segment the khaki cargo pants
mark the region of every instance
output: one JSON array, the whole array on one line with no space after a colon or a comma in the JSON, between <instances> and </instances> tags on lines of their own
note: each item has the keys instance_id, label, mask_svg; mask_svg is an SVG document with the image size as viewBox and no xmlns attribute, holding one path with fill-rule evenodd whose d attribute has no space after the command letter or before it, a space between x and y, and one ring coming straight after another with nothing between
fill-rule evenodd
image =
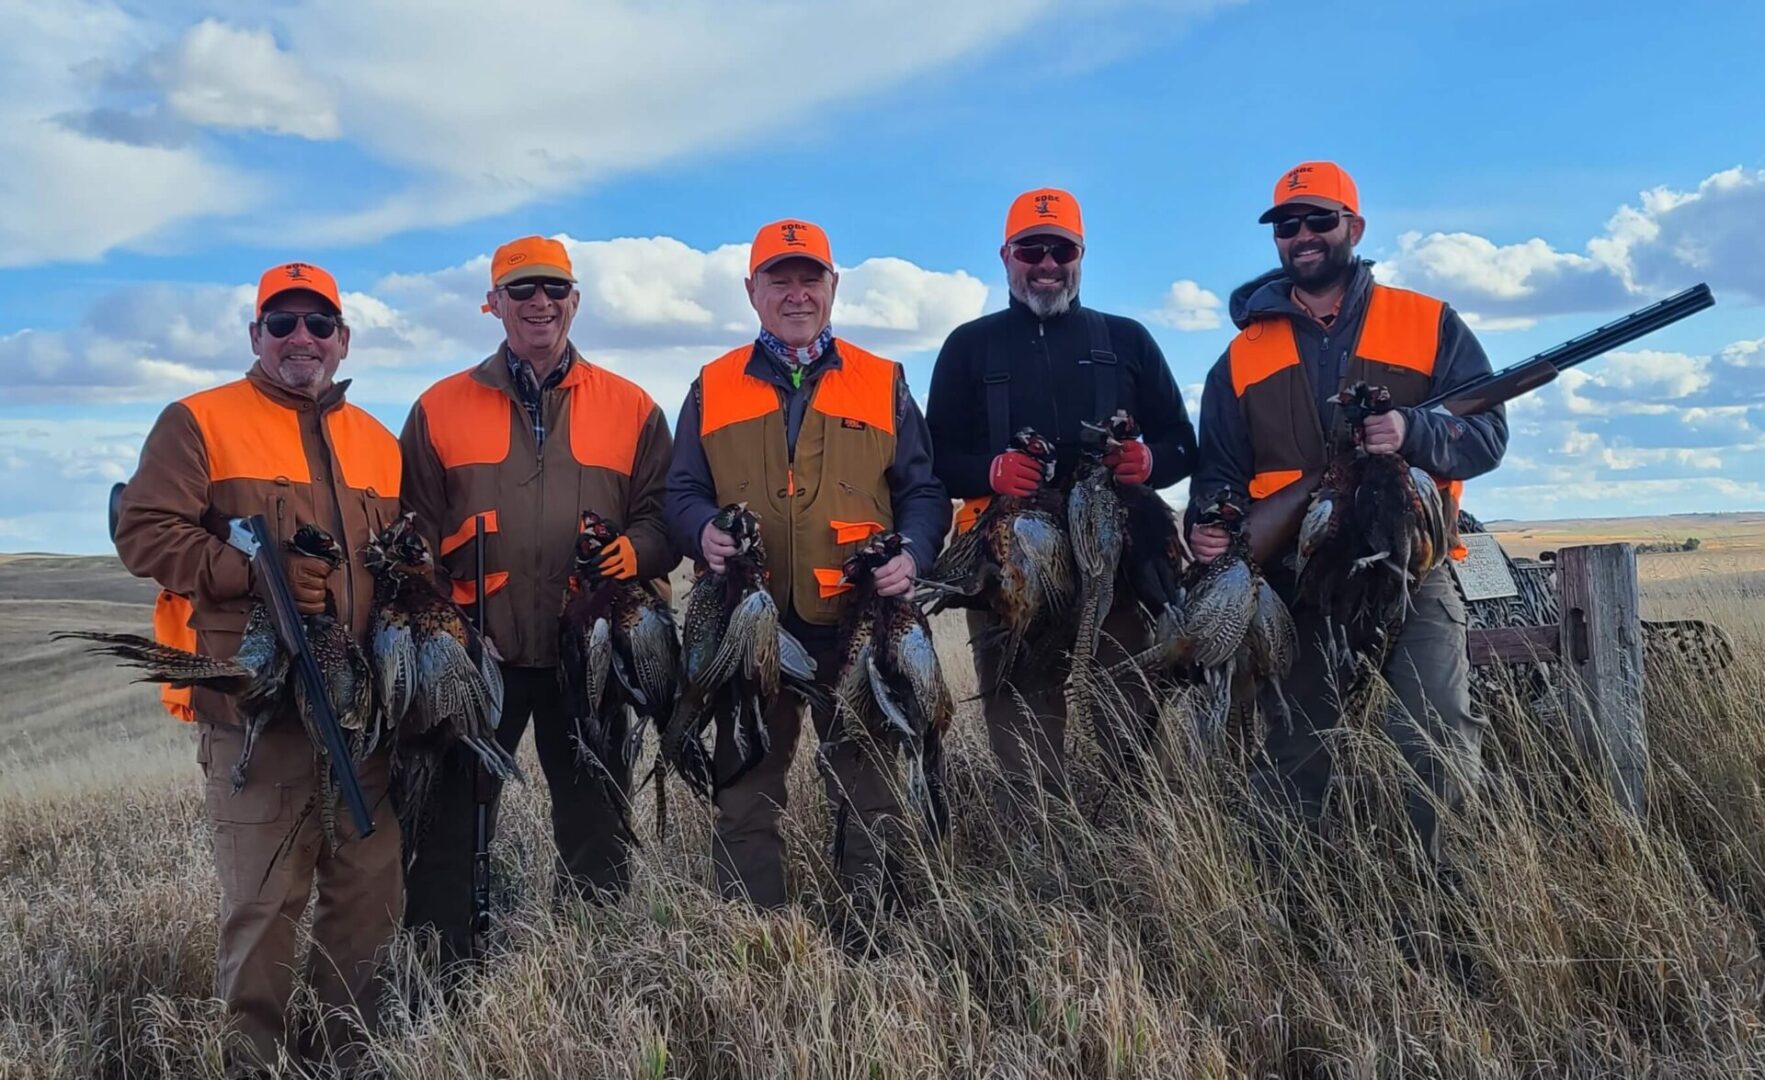
<instances>
[{"instance_id":1,"label":"khaki cargo pants","mask_svg":"<svg viewBox=\"0 0 1765 1080\"><path fill-rule=\"evenodd\" d=\"M755 768L716 793L713 859L718 889L725 898L745 898L762 908L781 908L787 903L785 853L780 821L788 802L787 779L800 739L805 703L785 690L763 717L770 736L770 749ZM856 895L886 888L893 870L883 838L901 815L892 749L846 741L830 751L825 785L831 808L850 800L841 865L835 868L842 886ZM740 762L727 723L719 721L713 758L716 777L721 781L737 772ZM804 642L816 664L817 682L826 687L832 684L841 662L832 639L825 642ZM833 716L819 713L812 717L818 737L829 730Z\"/></svg>"},{"instance_id":2,"label":"khaki cargo pants","mask_svg":"<svg viewBox=\"0 0 1765 1080\"><path fill-rule=\"evenodd\" d=\"M235 795L229 775L244 741L242 728L203 722L197 755L206 779L205 806L213 831L216 868L221 890L216 984L229 1016L259 1062L275 1063L279 1047L297 1035L288 1029L287 1008L293 988L298 927L316 886L311 945L303 970L326 1016L320 1030L304 1033L288 1052L347 1062L353 1059L351 1044L378 1027L379 954L398 929L402 904L399 826L387 796L388 754L379 752L357 769L377 827L368 839L359 838L346 808L337 809L337 851L328 850L316 808L300 817L317 790L318 765L304 729L290 716L271 723L257 739L245 786Z\"/></svg>"},{"instance_id":3,"label":"khaki cargo pants","mask_svg":"<svg viewBox=\"0 0 1765 1080\"><path fill-rule=\"evenodd\" d=\"M970 610L966 616L989 741L1010 792L1022 799L1037 781L1052 796L1064 798L1068 790L1065 747L1066 723L1065 684L1070 666L1064 654L1053 664L1019 664L1019 671L994 693L984 693L998 681L1002 661L1001 650L983 644L999 624L990 612ZM1091 734L1099 739L1107 761L1121 774L1136 775L1155 734L1156 707L1139 677L1113 681L1120 700L1099 702L1094 710L1100 730ZM1096 666L1105 669L1150 646L1152 635L1133 602L1119 599L1103 622L1097 650Z\"/></svg>"},{"instance_id":4,"label":"khaki cargo pants","mask_svg":"<svg viewBox=\"0 0 1765 1080\"><path fill-rule=\"evenodd\" d=\"M1481 780L1480 750L1487 720L1473 711L1470 698L1466 610L1446 566L1431 573L1411 596L1413 606L1382 671L1397 699L1384 717L1383 727L1421 782L1408 784L1405 801L1408 817L1426 852L1439 858L1438 805L1457 806L1466 790ZM1319 822L1335 765L1327 733L1340 722L1341 704L1322 645L1323 622L1315 613L1296 614L1299 645L1293 672L1283 687L1293 719L1291 731L1277 721L1269 725L1263 757L1252 778L1263 807L1298 817L1313 827Z\"/></svg>"}]
</instances>

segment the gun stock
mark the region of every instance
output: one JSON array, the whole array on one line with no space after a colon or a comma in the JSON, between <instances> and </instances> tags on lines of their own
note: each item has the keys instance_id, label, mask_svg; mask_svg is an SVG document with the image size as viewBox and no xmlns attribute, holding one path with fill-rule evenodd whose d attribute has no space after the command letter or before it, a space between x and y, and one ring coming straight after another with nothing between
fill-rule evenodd
<instances>
[{"instance_id":1,"label":"gun stock","mask_svg":"<svg viewBox=\"0 0 1765 1080\"><path fill-rule=\"evenodd\" d=\"M310 648L305 629L263 515L255 515L241 522L235 518L235 532L242 526L249 536L250 546L235 544L246 550L258 579L265 587L273 628L280 644L292 656L294 673L304 686L315 724L323 740L331 769L360 838L369 837L374 831L372 816L355 769L349 749L331 703L324 680Z\"/></svg>"},{"instance_id":2,"label":"gun stock","mask_svg":"<svg viewBox=\"0 0 1765 1080\"><path fill-rule=\"evenodd\" d=\"M1300 524L1309 505L1311 495L1322 475L1322 470L1308 472L1275 493L1252 503L1246 516L1244 527L1248 536L1253 560L1259 566L1272 566L1296 541Z\"/></svg>"}]
</instances>

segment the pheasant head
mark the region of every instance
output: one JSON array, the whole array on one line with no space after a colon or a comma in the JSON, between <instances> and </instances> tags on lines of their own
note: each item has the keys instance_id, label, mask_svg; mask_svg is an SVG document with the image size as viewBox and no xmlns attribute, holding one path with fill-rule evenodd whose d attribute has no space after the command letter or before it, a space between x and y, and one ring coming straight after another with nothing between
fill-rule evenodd
<instances>
[{"instance_id":1,"label":"pheasant head","mask_svg":"<svg viewBox=\"0 0 1765 1080\"><path fill-rule=\"evenodd\" d=\"M371 573L380 576L394 573L413 574L428 574L432 568L432 557L428 547L415 526L415 514L405 513L371 540L365 548L365 562Z\"/></svg>"}]
</instances>

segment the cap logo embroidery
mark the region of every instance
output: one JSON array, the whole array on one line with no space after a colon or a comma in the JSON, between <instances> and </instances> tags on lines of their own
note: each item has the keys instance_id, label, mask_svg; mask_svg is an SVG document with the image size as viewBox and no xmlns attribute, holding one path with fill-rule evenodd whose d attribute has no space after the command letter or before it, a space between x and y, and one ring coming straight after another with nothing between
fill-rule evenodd
<instances>
[{"instance_id":1,"label":"cap logo embroidery","mask_svg":"<svg viewBox=\"0 0 1765 1080\"><path fill-rule=\"evenodd\" d=\"M1042 194L1035 197L1035 211L1038 216L1045 217L1053 217L1057 214L1051 208L1050 203L1058 201L1058 197L1050 194Z\"/></svg>"},{"instance_id":2,"label":"cap logo embroidery","mask_svg":"<svg viewBox=\"0 0 1765 1080\"><path fill-rule=\"evenodd\" d=\"M1302 174L1313 172L1312 166L1301 166L1293 169L1288 173L1285 185L1288 191L1292 191L1304 186L1306 182Z\"/></svg>"},{"instance_id":3,"label":"cap logo embroidery","mask_svg":"<svg viewBox=\"0 0 1765 1080\"><path fill-rule=\"evenodd\" d=\"M782 225L783 240L786 244L792 246L806 246L805 242L800 240L797 235L798 230L801 226L793 223Z\"/></svg>"},{"instance_id":4,"label":"cap logo embroidery","mask_svg":"<svg viewBox=\"0 0 1765 1080\"><path fill-rule=\"evenodd\" d=\"M506 262L511 265L518 264L527 260L528 256L526 253L513 253L507 257Z\"/></svg>"},{"instance_id":5,"label":"cap logo embroidery","mask_svg":"<svg viewBox=\"0 0 1765 1080\"><path fill-rule=\"evenodd\" d=\"M288 279L292 281L306 281L310 280L305 271L310 268L308 264L297 262L285 265L284 271Z\"/></svg>"}]
</instances>

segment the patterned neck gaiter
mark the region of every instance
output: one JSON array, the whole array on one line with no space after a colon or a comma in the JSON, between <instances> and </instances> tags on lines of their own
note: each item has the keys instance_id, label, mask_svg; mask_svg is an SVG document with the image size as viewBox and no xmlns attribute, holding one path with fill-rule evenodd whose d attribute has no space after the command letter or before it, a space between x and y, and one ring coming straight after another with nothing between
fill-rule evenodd
<instances>
[{"instance_id":1,"label":"patterned neck gaiter","mask_svg":"<svg viewBox=\"0 0 1765 1080\"><path fill-rule=\"evenodd\" d=\"M795 378L800 381L801 371L819 359L832 346L833 332L830 326L823 329L816 339L808 345L800 348L789 345L765 329L761 329L758 339L760 344L769 352L792 368Z\"/></svg>"}]
</instances>

